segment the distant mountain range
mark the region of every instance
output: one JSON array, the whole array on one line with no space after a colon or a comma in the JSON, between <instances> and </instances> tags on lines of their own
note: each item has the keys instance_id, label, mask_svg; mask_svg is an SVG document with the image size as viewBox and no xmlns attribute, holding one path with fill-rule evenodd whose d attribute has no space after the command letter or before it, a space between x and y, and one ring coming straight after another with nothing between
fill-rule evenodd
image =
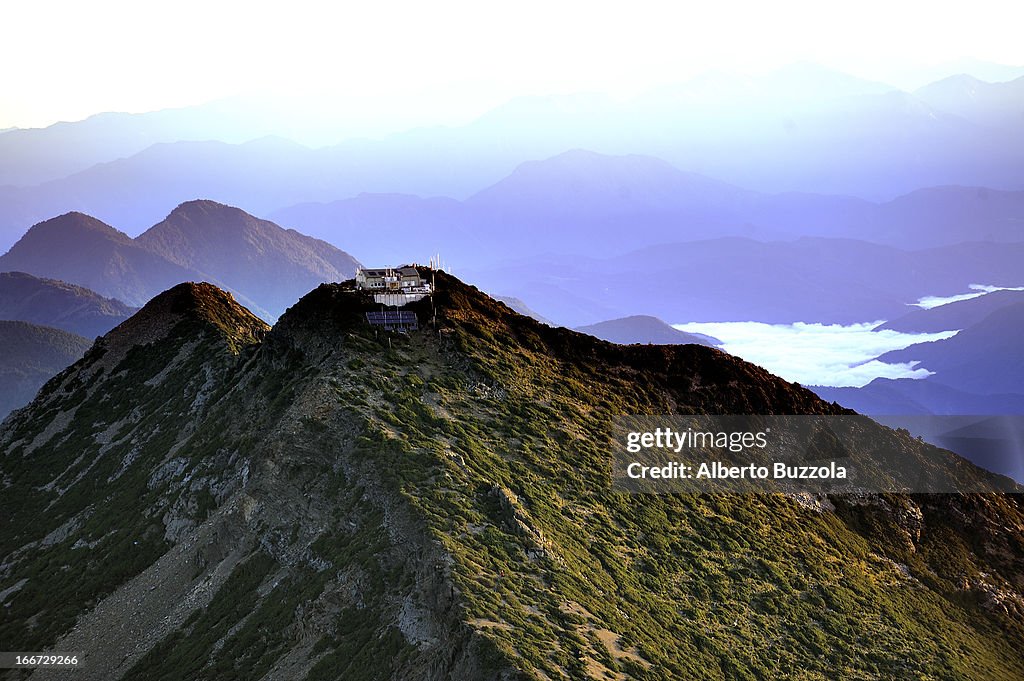
<instances>
[{"instance_id":1,"label":"distant mountain range","mask_svg":"<svg viewBox=\"0 0 1024 681\"><path fill-rule=\"evenodd\" d=\"M933 372L935 381L959 390L981 394L1024 393L1024 344L1020 343L1024 335L1024 301L995 309L981 320L948 339L918 344L882 355L879 360L889 363L919 362L921 367Z\"/></svg>"},{"instance_id":2,"label":"distant mountain range","mask_svg":"<svg viewBox=\"0 0 1024 681\"><path fill-rule=\"evenodd\" d=\"M1024 392L987 394L972 393L947 386L933 378L917 379L896 379L878 378L863 387L813 387L814 392L824 399L837 402L843 406L867 415L979 415L1024 414Z\"/></svg>"},{"instance_id":3,"label":"distant mountain range","mask_svg":"<svg viewBox=\"0 0 1024 681\"><path fill-rule=\"evenodd\" d=\"M13 133L0 140L0 185L29 186L65 177L93 166L134 155L155 144L185 141L215 141L237 144L269 136L282 136L312 148L336 145L348 140L410 136L396 131L432 125L434 134L441 133L431 118L425 101L403 110L400 102L373 102L378 110L368 111L365 99L320 101L314 96L284 99L247 96L227 98L203 104L143 113L100 113L77 122L61 122L41 129L2 129L0 133ZM626 102L616 102L600 96L573 95L516 98L480 118L498 124L517 118L550 125L536 129L544 137L552 137L552 123L575 124L595 135L614 121L602 116L599 125L586 125L586 113L617 112L634 115L670 111L673 105L713 111L734 102L746 104L776 102L770 111L797 114L815 102L887 95L898 85L926 104L972 121L1013 106L1015 89L1006 83L1024 76L1024 68L961 60L958 64L947 64L903 82L888 84L856 77L807 63L793 64L758 78L712 72L675 85L662 86ZM472 131L474 123L462 127Z\"/></svg>"},{"instance_id":4,"label":"distant mountain range","mask_svg":"<svg viewBox=\"0 0 1024 681\"><path fill-rule=\"evenodd\" d=\"M877 327L875 331L890 330L911 333L928 333L964 329L978 323L994 311L1007 306L1024 302L1024 291L1003 290L990 292L975 298L948 303L931 308L915 310Z\"/></svg>"},{"instance_id":5,"label":"distant mountain range","mask_svg":"<svg viewBox=\"0 0 1024 681\"><path fill-rule=\"evenodd\" d=\"M878 360L889 363L912 363L933 373L924 379L877 379L860 388L814 388L819 395L866 414L877 415L935 414L939 415L1024 414L1024 350L1019 340L1024 332L1024 291L996 291L976 298L913 312L882 327L912 333L962 329L957 335L943 340L920 343L881 355Z\"/></svg>"},{"instance_id":6,"label":"distant mountain range","mask_svg":"<svg viewBox=\"0 0 1024 681\"><path fill-rule=\"evenodd\" d=\"M609 156L577 149L543 161L524 163L503 180L463 201L398 195L365 195L326 204L303 204L274 212L271 219L360 253L364 258L409 257L439 251L455 263L464 264L554 253L570 256L608 256L659 243L737 236L767 240L805 236L844 237L915 249L974 241L1014 242L1024 240L1024 191L1007 192L967 187L938 187L914 192L881 205L850 197L803 194L766 195L676 169L660 159L640 156Z\"/></svg>"},{"instance_id":7,"label":"distant mountain range","mask_svg":"<svg viewBox=\"0 0 1024 681\"><path fill-rule=\"evenodd\" d=\"M255 218L241 210L209 201L190 201L175 208L168 217L135 239L94 218L80 213L71 213L34 225L0 260L0 270L15 271L71 282L134 305L141 305L161 291L183 281L213 281L228 289L269 320L278 317L297 294L321 282L351 278L358 263L350 255L324 242Z\"/></svg>"},{"instance_id":8,"label":"distant mountain range","mask_svg":"<svg viewBox=\"0 0 1024 681\"><path fill-rule=\"evenodd\" d=\"M917 248L969 241L1017 241L1024 229L1024 192L965 186L932 187L880 204L849 196L800 193L764 194L679 169L657 157L633 155L608 155L579 149L509 167L509 172L463 201L450 198L423 198L407 194L358 194L368 187L391 192L402 187L389 168L378 169L352 160L334 164L325 151L310 166L299 157L312 152L282 140L265 139L237 146L212 141L154 146L136 157L99 166L68 178L29 188L0 187L0 245L44 217L70 211L85 212L134 235L166 214L176 205L200 195L210 197L335 243L370 258L397 248L399 258L440 250L454 257L480 257L489 245L501 245L510 257L548 252L597 255L673 240L736 236L766 239L806 235L860 238L896 246ZM307 203L354 195L360 195L324 203ZM603 239L587 238L597 231Z\"/></svg>"},{"instance_id":9,"label":"distant mountain range","mask_svg":"<svg viewBox=\"0 0 1024 681\"><path fill-rule=\"evenodd\" d=\"M487 290L526 299L538 313L570 328L634 314L651 315L672 323L746 320L788 324L799 321L847 324L897 318L907 313L908 303L928 295L951 295L979 282L1011 287L1024 280L1024 243L1012 244L975 243L912 251L847 239L804 238L791 241L762 242L749 239L729 238L654 246L611 258L590 258L555 256L525 259L506 265L457 268L461 275Z\"/></svg>"},{"instance_id":10,"label":"distant mountain range","mask_svg":"<svg viewBox=\"0 0 1024 681\"><path fill-rule=\"evenodd\" d=\"M799 65L756 79L712 75L621 102L598 96L530 97L514 100L461 127L425 127L377 140L355 139L315 150L279 137L258 135L274 126L248 125L236 135L199 136L196 121L165 125L133 119L118 133L119 115L35 131L11 131L0 138L0 175L0 248L37 220L69 211L86 212L133 235L157 221L179 203L201 195L263 216L300 203L337 201L364 193L396 193L465 199L504 179L524 162L553 157L575 148L611 155L648 155L691 172L763 193L796 192L886 200L926 187L963 186L1017 191L1024 188L1024 122L1019 105L1024 79L994 84L953 79L910 93L807 65ZM941 221L934 234L925 223L910 226L906 239L930 238L929 244L946 243L948 226ZM790 197L794 217L809 209L813 232L787 231L820 235L825 226L814 221L816 198L807 205ZM976 235L1008 228L999 221L999 196L991 194L992 218L977 228ZM826 215L840 222L847 203L856 218L856 199L844 199ZM754 215L751 228L778 229L779 225L761 223L760 213L741 208L739 217ZM731 214L710 214L706 229ZM877 223L877 234L887 235L887 220Z\"/></svg>"},{"instance_id":11,"label":"distant mountain range","mask_svg":"<svg viewBox=\"0 0 1024 681\"><path fill-rule=\"evenodd\" d=\"M20 321L0 320L0 371L0 422L12 411L28 404L45 382L83 356L92 343L89 339L61 330Z\"/></svg>"},{"instance_id":12,"label":"distant mountain range","mask_svg":"<svg viewBox=\"0 0 1024 681\"><path fill-rule=\"evenodd\" d=\"M1024 281L1024 243L981 243L910 250L837 237L760 241L743 237L660 243L619 255L629 242L698 234L701 220L659 223L654 216L674 205L711 206L749 193L673 170L660 161L638 157L616 159L575 151L550 164L534 164L507 180L518 188L510 194L497 187L466 202L366 197L348 217L324 218L324 223L337 228L334 238L375 266L426 260L441 241L450 245L442 257L463 264L454 269L488 291L529 301L532 313L570 328L638 314L653 316L672 323L747 320L781 323L800 321L850 323L903 317L909 302L925 296L957 293L976 283L1015 287ZM350 279L358 262L330 244L212 201L189 201L135 239L87 215L72 213L34 225L0 261L0 269L71 282L138 306L161 290L183 281L214 281L268 319L279 317L296 292L325 281ZM566 178L565 166L581 163L592 169L595 162L607 171L600 182L593 173L588 181L559 183L543 174L555 167L554 178ZM515 256L556 247L611 250L613 257L595 258L570 254ZM629 179L650 172L668 182L659 187L649 176L633 185ZM463 209L477 212L476 221L466 221ZM645 205L643 220L634 207Z\"/></svg>"},{"instance_id":13,"label":"distant mountain range","mask_svg":"<svg viewBox=\"0 0 1024 681\"><path fill-rule=\"evenodd\" d=\"M614 343L626 345L633 344L673 345L678 344L694 344L712 346L721 346L721 340L702 334L696 334L679 331L658 318L644 315L637 315L579 327L575 331L597 337Z\"/></svg>"},{"instance_id":14,"label":"distant mountain range","mask_svg":"<svg viewBox=\"0 0 1024 681\"><path fill-rule=\"evenodd\" d=\"M1020 125L1020 119L1024 109L1024 78L1019 76L1006 83L989 83L968 74L960 74L948 77L917 89L914 95L934 108L976 123L993 127L1005 125Z\"/></svg>"},{"instance_id":15,"label":"distant mountain range","mask_svg":"<svg viewBox=\"0 0 1024 681\"><path fill-rule=\"evenodd\" d=\"M0 272L0 320L19 320L57 328L88 338L102 335L129 317L136 309L116 299L104 297L87 288L52 279L43 279L21 272Z\"/></svg>"}]
</instances>

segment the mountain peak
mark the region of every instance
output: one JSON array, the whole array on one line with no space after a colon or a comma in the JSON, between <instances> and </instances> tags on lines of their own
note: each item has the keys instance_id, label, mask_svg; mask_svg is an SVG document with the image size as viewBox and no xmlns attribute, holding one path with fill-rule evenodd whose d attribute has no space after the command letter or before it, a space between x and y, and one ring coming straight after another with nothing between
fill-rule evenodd
<instances>
[{"instance_id":1,"label":"mountain peak","mask_svg":"<svg viewBox=\"0 0 1024 681\"><path fill-rule=\"evenodd\" d=\"M273 222L258 218L241 209L208 200L193 200L179 205L162 221L135 239L138 244L174 263L234 291L243 292L246 303L260 301L253 309L269 318L276 317L300 294L325 281L339 281L353 277L358 263L350 255L325 242L281 227Z\"/></svg>"},{"instance_id":2,"label":"mountain peak","mask_svg":"<svg viewBox=\"0 0 1024 681\"><path fill-rule=\"evenodd\" d=\"M165 221L186 219L190 220L200 218L213 218L220 219L231 218L244 221L245 219L258 220L255 217L238 208L207 199L197 199L181 203L171 211Z\"/></svg>"},{"instance_id":3,"label":"mountain peak","mask_svg":"<svg viewBox=\"0 0 1024 681\"><path fill-rule=\"evenodd\" d=\"M521 209L544 209L557 212L569 210L606 214L610 211L621 211L624 204L662 210L690 201L715 202L749 192L732 185L699 174L683 171L660 158L640 154L612 155L581 149L574 149L546 159L521 163L509 176L469 198L466 203Z\"/></svg>"},{"instance_id":4,"label":"mountain peak","mask_svg":"<svg viewBox=\"0 0 1024 681\"><path fill-rule=\"evenodd\" d=\"M11 250L15 250L20 245L37 241L54 239L65 240L71 239L76 241L98 237L120 241L129 241L131 237L96 218L78 211L72 211L39 223L31 227Z\"/></svg>"},{"instance_id":5,"label":"mountain peak","mask_svg":"<svg viewBox=\"0 0 1024 681\"><path fill-rule=\"evenodd\" d=\"M676 345L681 344L695 344L712 346L721 345L721 341L712 337L699 334L692 334L678 330L657 317L646 315L634 315L580 327L575 330L610 342L627 345L632 344Z\"/></svg>"},{"instance_id":6,"label":"mountain peak","mask_svg":"<svg viewBox=\"0 0 1024 681\"><path fill-rule=\"evenodd\" d=\"M236 352L243 346L259 342L269 328L267 324L237 303L231 294L207 282L187 282L175 286L154 297L134 315L101 339L101 343L109 349L121 350L116 355L124 354L132 347L157 342L166 337L181 324L212 330L223 338L232 352Z\"/></svg>"},{"instance_id":7,"label":"mountain peak","mask_svg":"<svg viewBox=\"0 0 1024 681\"><path fill-rule=\"evenodd\" d=\"M969 74L963 73L959 73L928 84L916 90L915 94L924 94L942 91L972 91L980 87L984 87L989 84Z\"/></svg>"}]
</instances>

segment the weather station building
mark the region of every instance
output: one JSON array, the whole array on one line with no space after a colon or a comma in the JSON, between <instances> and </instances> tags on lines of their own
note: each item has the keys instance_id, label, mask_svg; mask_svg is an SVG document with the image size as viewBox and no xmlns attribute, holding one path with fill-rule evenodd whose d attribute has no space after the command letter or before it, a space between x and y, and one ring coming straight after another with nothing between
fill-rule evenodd
<instances>
[{"instance_id":1,"label":"weather station building","mask_svg":"<svg viewBox=\"0 0 1024 681\"><path fill-rule=\"evenodd\" d=\"M408 303L420 300L433 292L433 287L416 266L411 265L395 268L358 268L355 277L356 289L373 293L374 301L385 306L400 307Z\"/></svg>"}]
</instances>

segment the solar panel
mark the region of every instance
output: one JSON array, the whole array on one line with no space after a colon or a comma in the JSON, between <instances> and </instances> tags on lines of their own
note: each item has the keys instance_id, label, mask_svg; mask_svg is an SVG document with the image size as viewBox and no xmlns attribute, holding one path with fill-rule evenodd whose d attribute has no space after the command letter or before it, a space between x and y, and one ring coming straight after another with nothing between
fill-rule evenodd
<instances>
[{"instance_id":1,"label":"solar panel","mask_svg":"<svg viewBox=\"0 0 1024 681\"><path fill-rule=\"evenodd\" d=\"M386 310L382 311L370 311L365 313L367 321L372 325L382 327L386 330L399 329L410 329L414 330L418 329L418 318L414 312L405 310Z\"/></svg>"}]
</instances>

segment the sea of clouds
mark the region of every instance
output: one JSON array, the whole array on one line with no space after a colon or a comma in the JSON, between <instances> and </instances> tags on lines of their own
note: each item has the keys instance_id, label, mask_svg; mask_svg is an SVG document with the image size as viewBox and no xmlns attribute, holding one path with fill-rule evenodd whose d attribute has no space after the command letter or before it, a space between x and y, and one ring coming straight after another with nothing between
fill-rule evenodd
<instances>
[{"instance_id":1,"label":"sea of clouds","mask_svg":"<svg viewBox=\"0 0 1024 681\"><path fill-rule=\"evenodd\" d=\"M911 363L889 364L875 359L886 352L904 348L916 343L945 339L955 335L957 331L926 334L911 334L888 330L873 331L882 321L847 325L800 322L786 325L755 322L678 323L675 328L688 332L708 334L723 341L722 349L764 368L788 380L807 385L838 387L862 387L877 377L894 378L924 378L932 373Z\"/></svg>"},{"instance_id":2,"label":"sea of clouds","mask_svg":"<svg viewBox=\"0 0 1024 681\"><path fill-rule=\"evenodd\" d=\"M723 341L722 349L760 366L785 379L807 385L833 387L862 387L876 378L925 378L933 373L913 362L892 364L879 361L878 357L887 352L905 348L918 343L940 340L954 336L959 330L925 334L904 333L890 330L874 331L884 320L847 325L797 322L792 324L771 324L747 321L743 322L688 323L672 325L682 331L713 336ZM1024 287L1005 287L971 284L967 293L948 296L926 296L908 305L926 309L983 296L996 291L1006 290L1023 291Z\"/></svg>"}]
</instances>

